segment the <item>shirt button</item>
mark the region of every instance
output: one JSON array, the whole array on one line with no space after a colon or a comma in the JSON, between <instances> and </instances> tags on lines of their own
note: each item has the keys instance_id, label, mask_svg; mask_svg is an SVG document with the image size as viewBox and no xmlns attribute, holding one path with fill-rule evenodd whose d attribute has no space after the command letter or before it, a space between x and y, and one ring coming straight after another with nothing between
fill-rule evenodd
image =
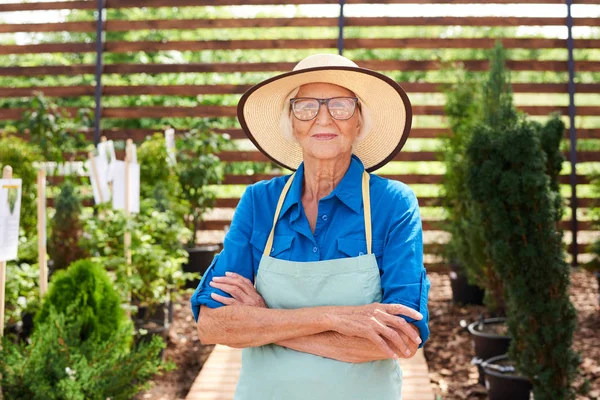
<instances>
[{"instance_id":1,"label":"shirt button","mask_svg":"<svg viewBox=\"0 0 600 400\"><path fill-rule=\"evenodd\" d=\"M313 247L313 251L315 254L318 250L318 249L315 245L315 247Z\"/></svg>"},{"instance_id":2,"label":"shirt button","mask_svg":"<svg viewBox=\"0 0 600 400\"><path fill-rule=\"evenodd\" d=\"M275 249L273 247L271 250L271 253L273 253Z\"/></svg>"},{"instance_id":3,"label":"shirt button","mask_svg":"<svg viewBox=\"0 0 600 400\"><path fill-rule=\"evenodd\" d=\"M359 252L359 256L361 256L365 254L363 252Z\"/></svg>"},{"instance_id":4,"label":"shirt button","mask_svg":"<svg viewBox=\"0 0 600 400\"><path fill-rule=\"evenodd\" d=\"M323 221L327 221L327 217L328 219L327 215L323 215L322 218Z\"/></svg>"}]
</instances>

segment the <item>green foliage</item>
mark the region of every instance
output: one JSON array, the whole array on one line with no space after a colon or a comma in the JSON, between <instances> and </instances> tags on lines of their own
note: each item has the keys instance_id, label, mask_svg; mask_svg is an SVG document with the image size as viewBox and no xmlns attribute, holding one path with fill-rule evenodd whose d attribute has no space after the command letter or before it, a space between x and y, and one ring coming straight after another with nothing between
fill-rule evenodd
<instances>
[{"instance_id":1,"label":"green foliage","mask_svg":"<svg viewBox=\"0 0 600 400\"><path fill-rule=\"evenodd\" d=\"M108 398L115 399L132 399L136 393L148 386L147 382L155 373L173 368L172 364L163 364L158 356L165 345L161 338L156 336L151 341L131 350L123 344L131 342L132 332L131 327L126 324L108 332L103 339L98 334L84 339L80 333L86 331L89 323L87 307L79 301L59 311L51 305L47 308L47 318L37 323L29 345L16 345L5 339L0 350L0 372L3 377L0 381L5 399L60 400L91 399L104 400Z\"/></svg>"},{"instance_id":2,"label":"green foliage","mask_svg":"<svg viewBox=\"0 0 600 400\"><path fill-rule=\"evenodd\" d=\"M512 339L508 357L516 362L517 370L532 381L535 399L574 399L570 385L577 369L577 356L571 349L577 314L568 297L569 269L564 257L561 235L556 226L555 196L551 188L547 159L540 140L539 125L520 118L515 122L495 126L481 125L477 128L467 149L469 174L467 182L472 197L477 204L489 255L497 274L502 278L506 295L509 332Z\"/></svg>"},{"instance_id":3,"label":"green foliage","mask_svg":"<svg viewBox=\"0 0 600 400\"><path fill-rule=\"evenodd\" d=\"M21 132L29 134L31 143L36 144L41 150L42 154L46 160L59 162L70 161L74 160L76 150L85 150L89 143L79 130L83 127L90 127L92 123L88 110L78 110L77 114L73 119L54 102L48 99L41 92L37 92L31 100L27 109L17 124L17 129ZM67 159L64 158L67 153Z\"/></svg>"},{"instance_id":4,"label":"green foliage","mask_svg":"<svg viewBox=\"0 0 600 400\"><path fill-rule=\"evenodd\" d=\"M140 205L140 213L131 216L129 223L132 241L131 246L132 265L128 268L124 251L124 235L127 222L123 211L101 208L97 216L86 219L84 229L85 233L80 243L93 256L96 261L104 265L115 273L116 280L115 284L121 294L123 301L127 301L130 291L133 298L142 304L152 308L166 301L169 294L174 295L183 289L185 281L197 277L182 272L181 267L187 260L188 253L182 248L182 243L190 240L191 232L184 225L183 220L178 218L171 210L160 211L155 199L142 199Z\"/></svg>"},{"instance_id":5,"label":"green foliage","mask_svg":"<svg viewBox=\"0 0 600 400\"><path fill-rule=\"evenodd\" d=\"M22 316L25 311L33 311L39 297L39 288L38 284L39 278L39 268L37 264L31 265L27 263L10 261L6 264L6 274L7 278L5 290L5 325L17 324L21 320Z\"/></svg>"},{"instance_id":6,"label":"green foliage","mask_svg":"<svg viewBox=\"0 0 600 400\"><path fill-rule=\"evenodd\" d=\"M213 206L215 201L215 192L207 186L221 184L224 173L224 167L217 155L227 144L229 138L213 132L207 124L186 132L176 140L177 154L177 173L182 190L182 198L190 204L190 222L187 226L194 232L198 231L203 213Z\"/></svg>"},{"instance_id":7,"label":"green foliage","mask_svg":"<svg viewBox=\"0 0 600 400\"><path fill-rule=\"evenodd\" d=\"M42 159L38 148L22 139L7 133L0 137L0 172L7 165L11 166L13 170L13 178L18 178L22 179L22 193L21 204L20 225L23 231L22 235L29 237L36 234L37 230L37 171L34 164Z\"/></svg>"},{"instance_id":8,"label":"green foliage","mask_svg":"<svg viewBox=\"0 0 600 400\"><path fill-rule=\"evenodd\" d=\"M473 135L474 130L484 117L484 103L492 103L494 99L490 98L490 93L497 97L505 97L499 88L494 88L493 84L501 77L505 75L503 60L503 54L497 50L492 56L501 58L503 62L499 62L494 58L491 62L492 68L485 86L487 90L481 94L481 83L471 74L464 71L457 71L458 80L445 90L446 100L445 109L452 135L445 139L441 155L447 170L442 182L441 196L443 200L442 204L447 213L446 228L451 234L451 239L445 247L445 256L447 260L458 265L465 273L470 283L486 289L484 302L489 310L500 315L504 315L504 307L502 283L491 265L491 261L485 251L485 240L479 213L467 187L469 168L466 157L466 149ZM504 80L500 79L502 88L506 88Z\"/></svg>"},{"instance_id":9,"label":"green foliage","mask_svg":"<svg viewBox=\"0 0 600 400\"><path fill-rule=\"evenodd\" d=\"M80 322L76 325L80 328L78 335L83 342L96 337L102 341L109 340L112 334L120 330L128 325L128 321L122 308L119 294L113 287L113 283L101 265L89 260L79 260L69 266L66 270L56 272L52 277L51 284L42 304L42 308L36 317L36 326L46 323L52 323L51 312L53 308L59 313L67 313L68 308L73 306ZM74 317L69 312L67 322L74 322ZM124 347L128 346L129 342L120 342Z\"/></svg>"},{"instance_id":10,"label":"green foliage","mask_svg":"<svg viewBox=\"0 0 600 400\"><path fill-rule=\"evenodd\" d=\"M48 244L48 250L51 262L49 262L52 270L58 270L67 268L72 262L86 257L86 252L78 245L83 232L82 221L81 223L82 204L81 199L73 182L68 179L62 184L59 195L55 198L55 214L52 220L51 233Z\"/></svg>"},{"instance_id":11,"label":"green foliage","mask_svg":"<svg viewBox=\"0 0 600 400\"><path fill-rule=\"evenodd\" d=\"M185 214L188 210L189 206L186 202L181 200L182 193L182 189L174 169L169 163L168 159L169 157L165 143L164 135L156 133L144 141L137 150L137 155L140 166L140 178L141 182L140 193L141 198L155 199L157 202L157 208L161 211L171 210L179 218L183 220Z\"/></svg>"}]
</instances>

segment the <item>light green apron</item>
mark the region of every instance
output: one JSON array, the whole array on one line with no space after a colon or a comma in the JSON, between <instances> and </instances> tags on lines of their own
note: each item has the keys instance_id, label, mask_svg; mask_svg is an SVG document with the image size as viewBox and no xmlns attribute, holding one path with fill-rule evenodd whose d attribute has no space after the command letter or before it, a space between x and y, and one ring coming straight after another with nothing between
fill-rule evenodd
<instances>
[{"instance_id":1,"label":"light green apron","mask_svg":"<svg viewBox=\"0 0 600 400\"><path fill-rule=\"evenodd\" d=\"M234 400L401 400L402 372L397 361L390 359L361 363L349 363L297 351L273 344L247 348L242 350L242 366ZM380 275L375 256L371 250L371 228L369 186L369 174L365 171L363 175L362 187L367 247L367 254L357 257L311 262L296 262L276 259L269 256L273 241L275 225L284 200L295 174L291 176L281 194L277 207L271 232L261 259L255 281L257 291L262 295L268 308L289 309L322 306L354 306L380 302L382 298Z\"/></svg>"}]
</instances>

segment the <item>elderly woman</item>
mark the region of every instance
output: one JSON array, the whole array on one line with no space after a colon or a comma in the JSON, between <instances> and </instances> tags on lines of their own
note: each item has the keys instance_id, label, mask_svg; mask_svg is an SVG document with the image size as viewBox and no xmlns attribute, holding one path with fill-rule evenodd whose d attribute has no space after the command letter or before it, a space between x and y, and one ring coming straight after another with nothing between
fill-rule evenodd
<instances>
[{"instance_id":1,"label":"elderly woman","mask_svg":"<svg viewBox=\"0 0 600 400\"><path fill-rule=\"evenodd\" d=\"M242 127L256 147L274 161L296 173L250 185L243 194L224 242L224 250L215 257L191 299L200 339L205 344L222 344L243 349L241 373L234 398L240 400L313 400L324 399L397 400L401 398L402 373L397 358L411 358L429 337L427 305L429 284L422 261L422 229L417 200L412 190L404 184L368 174L394 158L407 139L411 122L411 107L405 92L396 82L379 73L361 68L343 56L320 54L303 59L293 70L260 83L248 90L238 103L238 117Z\"/></svg>"}]
</instances>

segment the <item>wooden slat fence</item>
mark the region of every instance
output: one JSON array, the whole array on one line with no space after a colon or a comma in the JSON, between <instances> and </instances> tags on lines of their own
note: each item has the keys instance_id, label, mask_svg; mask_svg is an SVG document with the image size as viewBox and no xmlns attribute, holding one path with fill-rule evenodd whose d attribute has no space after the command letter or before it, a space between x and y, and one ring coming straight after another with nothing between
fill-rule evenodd
<instances>
[{"instance_id":1,"label":"wooden slat fence","mask_svg":"<svg viewBox=\"0 0 600 400\"><path fill-rule=\"evenodd\" d=\"M217 130L237 140L245 138L235 120L235 102L203 104L200 100L193 106L154 105L114 106L116 98L141 96L170 96L174 99L217 95L237 97L259 80L227 83L227 77L249 74L268 76L291 70L307 49L334 52L338 45L338 38L329 38L338 26L338 17L304 17L209 18L128 20L111 18L111 12L135 8L241 6L280 4L271 0L104 0L107 20L100 22L106 35L152 32L202 30L256 31L269 28L286 29L302 28L323 29L323 37L313 39L302 37L262 38L249 35L242 39L208 40L164 40L105 40L101 47L103 55L102 77L118 77L147 76L143 84L102 84L102 134L113 140L132 139L138 143L151 133L163 130L165 118L228 118L231 127ZM426 52L465 50L464 54L474 54L475 50L490 49L497 39L520 55L507 61L508 68L526 78L514 79L513 88L516 95L527 95L531 103L518 105L519 109L533 116L545 116L553 112L568 116L566 40L549 37L513 35L515 27L565 27L566 17L470 17L365 17L343 17L344 31L366 28L374 32L379 28L449 27L486 28L506 28L512 37L498 37L488 34L478 37L447 35L443 37L411 33L408 37L348 37L344 39L344 54L359 54L363 51L410 49ZM0 61L9 57L17 63L0 62L0 81L9 83L0 84L0 127L21 118L24 107L13 105L16 100L28 98L38 91L65 104L70 113L76 112L75 102L89 104L95 93L95 83L89 83L95 72L95 64L49 62L39 65L18 62L19 57L42 55L48 60L74 53L83 57L97 52L95 41L97 25L94 15L99 3L90 0L8 4L0 4L0 13L47 10L71 10L87 17L83 20L48 23L5 23L0 26L0 35L23 33L72 33L88 39L80 42L52 42L0 45ZM398 80L408 93L426 104L413 101L415 121L411 137L428 142L450 134L443 117L443 104L428 101L443 92L443 82L433 82L426 76L457 65L474 72L486 71L489 62L476 56L444 58L444 54L420 59L405 57L388 58L371 55L355 58L359 65L395 76L400 72L424 73L416 81ZM588 38L575 38L575 47L579 52L575 61L577 102L582 95L592 99L577 105L577 115L585 124L576 126L578 139L600 140L600 108L598 104L600 68L600 39ZM132 61L131 55L176 52L183 54L224 54L233 52L250 55L229 62L225 56L214 57L208 62L199 62L143 63ZM225 78L217 82L203 82L196 84L159 84L162 74L209 74L220 73ZM373 1L345 0L346 10L356 4L474 4L473 0L387 0ZM413 185L439 185L443 176L439 174L402 174L381 172L384 176ZM406 151L400 152L394 161L430 163L440 161L437 151ZM221 159L229 163L244 161L268 162L267 158L255 151L222 152ZM550 5L565 4L562 0L488 0L475 3L509 5L529 4ZM228 175L223 185L246 185L274 176L259 174L251 176ZM574 19L574 26L598 30L600 17L587 16ZM577 151L577 162L600 162L600 151L583 149ZM288 0L287 5L336 5L338 0ZM595 205L595 199L586 194L578 199L578 205L585 214ZM421 207L440 207L440 197L425 195L419 197ZM212 218L204 223L204 230L222 229L230 221ZM441 230L442 220L424 217L425 232ZM236 206L238 198L224 197L217 200L217 207L230 209ZM581 236L576 246L572 244L568 247L583 252L594 234ZM440 243L426 243L425 252L434 255L440 251ZM579 171L576 185L590 185L590 176ZM49 77L61 83L69 78L69 84L44 85L38 80ZM600 0L579 0L574 5L600 5ZM588 220L579 221L579 230L594 230ZM563 95L561 104L550 104L551 95ZM428 267L444 269L438 261L430 261ZM185 132L188 125L175 126L177 133ZM83 130L89 140L94 140L93 131ZM561 184L569 185L569 176L561 176ZM560 226L569 231L571 222L563 221ZM129 61L111 62L116 56L124 57ZM549 73L557 74L550 80L541 77ZM286 56L269 56L278 52ZM2 100L11 105L2 107Z\"/></svg>"}]
</instances>

